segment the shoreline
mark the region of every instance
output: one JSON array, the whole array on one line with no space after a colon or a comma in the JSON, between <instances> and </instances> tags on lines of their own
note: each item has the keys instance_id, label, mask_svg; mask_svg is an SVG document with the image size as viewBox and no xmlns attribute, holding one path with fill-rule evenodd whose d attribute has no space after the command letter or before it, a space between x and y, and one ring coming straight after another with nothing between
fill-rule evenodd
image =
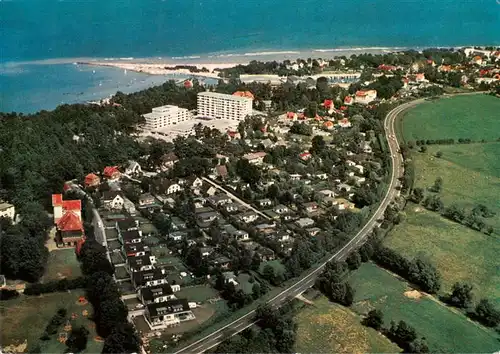
<instances>
[{"instance_id":1,"label":"shoreline","mask_svg":"<svg viewBox=\"0 0 500 354\"><path fill-rule=\"evenodd\" d=\"M323 48L310 48L283 50L263 49L263 50L232 52L220 52L188 55L184 56L172 56L136 57L85 57L53 58L29 60L10 61L0 62L0 65L6 66L27 65L51 65L81 63L128 63L151 64L163 64L172 66L179 65L193 65L201 63L205 65L214 64L244 64L253 60L262 61L277 61L313 58L329 59L338 56L349 56L355 54L382 54L407 50L415 50L420 51L427 48L459 48L470 47L461 45L462 46L402 46L386 47L382 46Z\"/></svg>"}]
</instances>

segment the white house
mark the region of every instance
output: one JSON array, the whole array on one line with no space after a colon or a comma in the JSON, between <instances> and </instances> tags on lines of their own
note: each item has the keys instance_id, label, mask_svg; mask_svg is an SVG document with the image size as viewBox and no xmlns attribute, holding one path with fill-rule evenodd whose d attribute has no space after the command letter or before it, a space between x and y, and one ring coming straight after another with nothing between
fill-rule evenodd
<instances>
[{"instance_id":1,"label":"white house","mask_svg":"<svg viewBox=\"0 0 500 354\"><path fill-rule=\"evenodd\" d=\"M12 222L13 220L14 222L15 214L15 209L14 205L4 202L0 200L0 217L10 218Z\"/></svg>"},{"instance_id":2,"label":"white house","mask_svg":"<svg viewBox=\"0 0 500 354\"><path fill-rule=\"evenodd\" d=\"M255 221L259 218L258 214L252 211L249 211L238 215L239 218L246 223L250 223Z\"/></svg>"},{"instance_id":3,"label":"white house","mask_svg":"<svg viewBox=\"0 0 500 354\"><path fill-rule=\"evenodd\" d=\"M123 207L124 203L124 199L120 191L105 191L103 194L102 200L103 206L107 209L117 210L121 210Z\"/></svg>"},{"instance_id":4,"label":"white house","mask_svg":"<svg viewBox=\"0 0 500 354\"><path fill-rule=\"evenodd\" d=\"M128 165L125 170L125 174L128 175L134 175L142 173L142 171L141 167L138 162L134 161L130 160L132 161L129 161Z\"/></svg>"},{"instance_id":5,"label":"white house","mask_svg":"<svg viewBox=\"0 0 500 354\"><path fill-rule=\"evenodd\" d=\"M259 165L263 163L263 160L266 155L266 153L264 152L257 152L253 153L244 154L243 159L245 159L250 163L254 164Z\"/></svg>"},{"instance_id":6,"label":"white house","mask_svg":"<svg viewBox=\"0 0 500 354\"><path fill-rule=\"evenodd\" d=\"M196 317L192 312L186 299L175 299L170 301L148 304L146 307L144 315L147 322L151 330L163 329L177 325L181 322L195 319Z\"/></svg>"},{"instance_id":7,"label":"white house","mask_svg":"<svg viewBox=\"0 0 500 354\"><path fill-rule=\"evenodd\" d=\"M182 189L182 188L179 184L172 181L170 181L165 185L166 189L166 194L168 195L176 193L181 191Z\"/></svg>"}]
</instances>

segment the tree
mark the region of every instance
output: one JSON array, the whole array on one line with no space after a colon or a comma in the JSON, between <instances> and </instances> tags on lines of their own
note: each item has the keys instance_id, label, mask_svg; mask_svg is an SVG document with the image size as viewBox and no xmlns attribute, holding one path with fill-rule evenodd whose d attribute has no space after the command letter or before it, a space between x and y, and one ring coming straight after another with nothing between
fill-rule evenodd
<instances>
[{"instance_id":1,"label":"tree","mask_svg":"<svg viewBox=\"0 0 500 354\"><path fill-rule=\"evenodd\" d=\"M408 352L411 353L429 353L430 351L428 346L424 338L420 339L417 339L413 341L409 344Z\"/></svg>"},{"instance_id":2,"label":"tree","mask_svg":"<svg viewBox=\"0 0 500 354\"><path fill-rule=\"evenodd\" d=\"M383 313L379 310L376 309L369 311L367 315L363 320L363 324L366 326L371 327L377 330L381 330L383 323Z\"/></svg>"},{"instance_id":3,"label":"tree","mask_svg":"<svg viewBox=\"0 0 500 354\"><path fill-rule=\"evenodd\" d=\"M346 262L350 270L355 270L359 268L362 262L362 260L360 254L356 249L355 251L351 252L348 257L347 256Z\"/></svg>"},{"instance_id":4,"label":"tree","mask_svg":"<svg viewBox=\"0 0 500 354\"><path fill-rule=\"evenodd\" d=\"M252 295L254 299L258 299L261 295L261 289L260 284L256 282L256 283L253 284L252 289Z\"/></svg>"},{"instance_id":5,"label":"tree","mask_svg":"<svg viewBox=\"0 0 500 354\"><path fill-rule=\"evenodd\" d=\"M69 351L75 353L82 352L87 346L88 337L89 331L83 326L79 326L81 327L72 328L71 332L65 344L67 345Z\"/></svg>"},{"instance_id":6,"label":"tree","mask_svg":"<svg viewBox=\"0 0 500 354\"><path fill-rule=\"evenodd\" d=\"M400 320L397 325L391 320L391 325L388 331L388 337L401 347L404 349L408 348L411 342L413 342L417 337L416 330L412 326L408 325L404 320Z\"/></svg>"},{"instance_id":7,"label":"tree","mask_svg":"<svg viewBox=\"0 0 500 354\"><path fill-rule=\"evenodd\" d=\"M492 303L487 299L481 299L477 305L475 309L475 314L474 314L478 321L489 327L497 327L500 323L500 310L496 309Z\"/></svg>"},{"instance_id":8,"label":"tree","mask_svg":"<svg viewBox=\"0 0 500 354\"><path fill-rule=\"evenodd\" d=\"M424 199L424 192L423 188L417 187L418 188L414 188L412 194L412 201L413 201L418 204Z\"/></svg>"},{"instance_id":9,"label":"tree","mask_svg":"<svg viewBox=\"0 0 500 354\"><path fill-rule=\"evenodd\" d=\"M106 249L101 245L94 239L87 239L81 248L80 257L82 273L86 275L92 275L92 274L100 271L105 272L111 275L114 274L114 267L109 261L106 256Z\"/></svg>"},{"instance_id":10,"label":"tree","mask_svg":"<svg viewBox=\"0 0 500 354\"><path fill-rule=\"evenodd\" d=\"M130 323L124 323L117 326L113 329L108 337L106 337L103 348L102 353L116 354L127 353L136 353L140 352L141 342L134 328Z\"/></svg>"},{"instance_id":11,"label":"tree","mask_svg":"<svg viewBox=\"0 0 500 354\"><path fill-rule=\"evenodd\" d=\"M421 257L417 257L410 265L408 272L408 276L410 281L420 286L423 290L433 294L438 292L440 288L441 284L440 276L435 266L427 259Z\"/></svg>"},{"instance_id":12,"label":"tree","mask_svg":"<svg viewBox=\"0 0 500 354\"><path fill-rule=\"evenodd\" d=\"M240 159L236 164L236 171L238 175L242 178L242 180L253 185L255 185L260 181L261 177L261 170L256 166L252 164L246 159Z\"/></svg>"},{"instance_id":13,"label":"tree","mask_svg":"<svg viewBox=\"0 0 500 354\"><path fill-rule=\"evenodd\" d=\"M310 152L313 153L318 154L322 152L325 149L326 145L323 136L317 135L313 137Z\"/></svg>"},{"instance_id":14,"label":"tree","mask_svg":"<svg viewBox=\"0 0 500 354\"><path fill-rule=\"evenodd\" d=\"M439 193L442 191L443 183L443 179L440 177L438 177L435 181L433 187L430 189L434 192Z\"/></svg>"},{"instance_id":15,"label":"tree","mask_svg":"<svg viewBox=\"0 0 500 354\"><path fill-rule=\"evenodd\" d=\"M267 264L268 265L264 266L262 274L264 278L265 279L271 283L273 283L275 278L275 271L273 267L271 265Z\"/></svg>"},{"instance_id":16,"label":"tree","mask_svg":"<svg viewBox=\"0 0 500 354\"><path fill-rule=\"evenodd\" d=\"M440 151L437 151L435 156L438 158L441 158L443 155L444 154Z\"/></svg>"},{"instance_id":17,"label":"tree","mask_svg":"<svg viewBox=\"0 0 500 354\"><path fill-rule=\"evenodd\" d=\"M427 152L427 146L423 145L420 147L420 152L424 153Z\"/></svg>"},{"instance_id":18,"label":"tree","mask_svg":"<svg viewBox=\"0 0 500 354\"><path fill-rule=\"evenodd\" d=\"M127 323L127 317L128 311L124 304L120 298L116 298L114 299L110 299L100 302L98 308L94 307L94 316L96 324L96 328L97 332L100 336L105 338L111 334L114 328L122 324Z\"/></svg>"},{"instance_id":19,"label":"tree","mask_svg":"<svg viewBox=\"0 0 500 354\"><path fill-rule=\"evenodd\" d=\"M469 284L460 282L457 282L453 285L451 294L449 298L449 303L456 307L461 308L465 308L469 307L472 303L473 297L472 291L473 287Z\"/></svg>"}]
</instances>

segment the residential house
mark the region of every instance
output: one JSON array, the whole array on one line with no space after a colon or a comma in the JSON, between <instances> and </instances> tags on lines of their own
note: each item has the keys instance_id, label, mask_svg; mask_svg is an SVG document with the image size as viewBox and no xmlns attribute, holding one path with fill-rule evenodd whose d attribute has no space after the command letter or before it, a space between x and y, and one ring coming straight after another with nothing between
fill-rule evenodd
<instances>
[{"instance_id":1,"label":"residential house","mask_svg":"<svg viewBox=\"0 0 500 354\"><path fill-rule=\"evenodd\" d=\"M194 176L192 177L190 177L185 180L185 185L189 186L189 188L193 190L197 190L201 188L203 185L203 181L201 178Z\"/></svg>"},{"instance_id":2,"label":"residential house","mask_svg":"<svg viewBox=\"0 0 500 354\"><path fill-rule=\"evenodd\" d=\"M229 161L229 157L217 153L215 157L217 161L216 162L217 165L223 165L228 163Z\"/></svg>"},{"instance_id":3,"label":"residential house","mask_svg":"<svg viewBox=\"0 0 500 354\"><path fill-rule=\"evenodd\" d=\"M171 181L166 181L163 185L163 186L165 189L165 194L169 195L177 193L181 191L182 190L181 186L173 181L169 180Z\"/></svg>"},{"instance_id":4,"label":"residential house","mask_svg":"<svg viewBox=\"0 0 500 354\"><path fill-rule=\"evenodd\" d=\"M268 217L273 220L279 220L280 216L280 215L276 213L272 210L264 210L263 213Z\"/></svg>"},{"instance_id":5,"label":"residential house","mask_svg":"<svg viewBox=\"0 0 500 354\"><path fill-rule=\"evenodd\" d=\"M171 218L171 223L173 230L185 230L187 227L186 222L182 219L178 217L174 216L172 217Z\"/></svg>"},{"instance_id":6,"label":"residential house","mask_svg":"<svg viewBox=\"0 0 500 354\"><path fill-rule=\"evenodd\" d=\"M258 206L262 208L264 208L272 205L272 201L271 200L266 198L267 199L261 199L257 201Z\"/></svg>"},{"instance_id":7,"label":"residential house","mask_svg":"<svg viewBox=\"0 0 500 354\"><path fill-rule=\"evenodd\" d=\"M473 56L472 63L477 65L481 65L483 64L483 60L481 56L478 55L474 57Z\"/></svg>"},{"instance_id":8,"label":"residential house","mask_svg":"<svg viewBox=\"0 0 500 354\"><path fill-rule=\"evenodd\" d=\"M260 247L255 251L260 258L262 262L270 261L274 260L276 258L275 256L275 252L269 248L265 247Z\"/></svg>"},{"instance_id":9,"label":"residential house","mask_svg":"<svg viewBox=\"0 0 500 354\"><path fill-rule=\"evenodd\" d=\"M290 174L289 176L291 181L297 181L301 179L302 177L302 175L298 174Z\"/></svg>"},{"instance_id":10,"label":"residential house","mask_svg":"<svg viewBox=\"0 0 500 354\"><path fill-rule=\"evenodd\" d=\"M353 177L355 181L355 183L358 187L359 186L366 181L366 178L364 177L355 176Z\"/></svg>"},{"instance_id":11,"label":"residential house","mask_svg":"<svg viewBox=\"0 0 500 354\"><path fill-rule=\"evenodd\" d=\"M105 191L102 195L102 203L103 207L109 210L119 210L123 209L124 203L124 199L123 194L119 191Z\"/></svg>"},{"instance_id":12,"label":"residential house","mask_svg":"<svg viewBox=\"0 0 500 354\"><path fill-rule=\"evenodd\" d=\"M94 187L99 186L100 182L100 178L95 174L91 173L85 177L84 184L85 187Z\"/></svg>"},{"instance_id":13,"label":"residential house","mask_svg":"<svg viewBox=\"0 0 500 354\"><path fill-rule=\"evenodd\" d=\"M169 238L177 242L187 238L188 236L188 232L183 230L181 231L176 231L169 233L168 238Z\"/></svg>"},{"instance_id":14,"label":"residential house","mask_svg":"<svg viewBox=\"0 0 500 354\"><path fill-rule=\"evenodd\" d=\"M7 203L1 200L0 201L0 217L9 218L13 223L15 220L15 209L14 205Z\"/></svg>"},{"instance_id":15,"label":"residential house","mask_svg":"<svg viewBox=\"0 0 500 354\"><path fill-rule=\"evenodd\" d=\"M318 192L320 196L320 198L329 197L335 197L335 192L331 190L327 189L325 189Z\"/></svg>"},{"instance_id":16,"label":"residential house","mask_svg":"<svg viewBox=\"0 0 500 354\"><path fill-rule=\"evenodd\" d=\"M426 80L425 75L424 73L417 73L415 76L415 81L418 83L426 82L429 80Z\"/></svg>"},{"instance_id":17,"label":"residential house","mask_svg":"<svg viewBox=\"0 0 500 354\"><path fill-rule=\"evenodd\" d=\"M171 169L179 160L179 159L175 153L171 152L170 153L164 154L161 158L161 165L160 169L163 171L167 171Z\"/></svg>"},{"instance_id":18,"label":"residential house","mask_svg":"<svg viewBox=\"0 0 500 354\"><path fill-rule=\"evenodd\" d=\"M217 207L222 206L226 204L232 203L232 198L225 194L218 194L207 198L207 202L214 207Z\"/></svg>"},{"instance_id":19,"label":"residential house","mask_svg":"<svg viewBox=\"0 0 500 354\"><path fill-rule=\"evenodd\" d=\"M372 152L372 147L371 147L369 142L365 141L363 144L363 152L366 153L371 154Z\"/></svg>"},{"instance_id":20,"label":"residential house","mask_svg":"<svg viewBox=\"0 0 500 354\"><path fill-rule=\"evenodd\" d=\"M304 207L307 213L314 213L318 211L320 209L317 203L315 202L307 202L309 203L304 203Z\"/></svg>"},{"instance_id":21,"label":"residential house","mask_svg":"<svg viewBox=\"0 0 500 354\"><path fill-rule=\"evenodd\" d=\"M229 271L227 272L223 272L222 274L224 281L225 284L231 283L235 286L237 286L240 284L237 282L237 278L233 271Z\"/></svg>"},{"instance_id":22,"label":"residential house","mask_svg":"<svg viewBox=\"0 0 500 354\"><path fill-rule=\"evenodd\" d=\"M373 101L377 98L377 91L375 90L361 90L356 92L355 97L355 102L361 104L368 104Z\"/></svg>"},{"instance_id":23,"label":"residential house","mask_svg":"<svg viewBox=\"0 0 500 354\"><path fill-rule=\"evenodd\" d=\"M77 215L81 221L81 200L63 200L62 194L52 194L52 201L54 220L55 224L61 219L66 212L72 212Z\"/></svg>"},{"instance_id":24,"label":"residential house","mask_svg":"<svg viewBox=\"0 0 500 354\"><path fill-rule=\"evenodd\" d=\"M307 152L304 152L300 154L299 155L300 160L303 161L307 161L311 159L312 158L312 154L306 151Z\"/></svg>"},{"instance_id":25,"label":"residential house","mask_svg":"<svg viewBox=\"0 0 500 354\"><path fill-rule=\"evenodd\" d=\"M150 249L141 242L138 243L131 243L123 244L122 249L123 252L126 257L139 257L152 255Z\"/></svg>"},{"instance_id":26,"label":"residential house","mask_svg":"<svg viewBox=\"0 0 500 354\"><path fill-rule=\"evenodd\" d=\"M267 149L268 149L274 146L275 145L273 141L268 138L266 139L265 139L260 142L266 150Z\"/></svg>"},{"instance_id":27,"label":"residential house","mask_svg":"<svg viewBox=\"0 0 500 354\"><path fill-rule=\"evenodd\" d=\"M353 209L355 208L355 204L343 198L336 198L337 203L337 209L340 210L344 210Z\"/></svg>"},{"instance_id":28,"label":"residential house","mask_svg":"<svg viewBox=\"0 0 500 354\"><path fill-rule=\"evenodd\" d=\"M154 256L148 256L144 255L146 256L136 256L128 257L127 260L127 264L126 266L129 273L134 273L136 272L150 270L154 268L154 264L156 263L156 260Z\"/></svg>"},{"instance_id":29,"label":"residential house","mask_svg":"<svg viewBox=\"0 0 500 354\"><path fill-rule=\"evenodd\" d=\"M142 241L142 235L141 231L135 230L133 230L129 231L119 232L119 239L122 244L130 244L141 243Z\"/></svg>"},{"instance_id":30,"label":"residential house","mask_svg":"<svg viewBox=\"0 0 500 354\"><path fill-rule=\"evenodd\" d=\"M323 123L323 127L328 130L333 130L335 125L333 122L328 120Z\"/></svg>"},{"instance_id":31,"label":"residential house","mask_svg":"<svg viewBox=\"0 0 500 354\"><path fill-rule=\"evenodd\" d=\"M144 315L146 320L151 330L163 329L177 325L181 322L194 319L196 318L192 312L186 299L177 299L158 303L147 304Z\"/></svg>"},{"instance_id":32,"label":"residential house","mask_svg":"<svg viewBox=\"0 0 500 354\"><path fill-rule=\"evenodd\" d=\"M350 160L346 160L346 165L350 167L352 167L356 166L356 163L354 161Z\"/></svg>"},{"instance_id":33,"label":"residential house","mask_svg":"<svg viewBox=\"0 0 500 354\"><path fill-rule=\"evenodd\" d=\"M109 180L116 180L120 178L121 174L122 173L118 170L118 166L107 166L109 167L105 167L103 173L104 177Z\"/></svg>"},{"instance_id":34,"label":"residential house","mask_svg":"<svg viewBox=\"0 0 500 354\"><path fill-rule=\"evenodd\" d=\"M276 213L280 215L286 214L290 212L290 209L284 205L282 204L278 204L280 205L276 205L272 210Z\"/></svg>"},{"instance_id":35,"label":"residential house","mask_svg":"<svg viewBox=\"0 0 500 354\"><path fill-rule=\"evenodd\" d=\"M251 223L255 221L259 218L259 215L256 213L252 211L248 211L248 212L241 213L236 216L241 220L246 223Z\"/></svg>"},{"instance_id":36,"label":"residential house","mask_svg":"<svg viewBox=\"0 0 500 354\"><path fill-rule=\"evenodd\" d=\"M225 204L223 208L228 213L237 213L240 209L240 204L236 203L227 203L229 204Z\"/></svg>"},{"instance_id":37,"label":"residential house","mask_svg":"<svg viewBox=\"0 0 500 354\"><path fill-rule=\"evenodd\" d=\"M321 202L323 207L328 208L337 205L338 203L335 199L334 197L324 197Z\"/></svg>"},{"instance_id":38,"label":"residential house","mask_svg":"<svg viewBox=\"0 0 500 354\"><path fill-rule=\"evenodd\" d=\"M84 231L82 222L81 218L77 214L72 211L66 211L62 217L58 221L56 225L56 235L55 239L57 246L76 246L79 241L84 237Z\"/></svg>"},{"instance_id":39,"label":"residential house","mask_svg":"<svg viewBox=\"0 0 500 354\"><path fill-rule=\"evenodd\" d=\"M168 282L166 278L166 275L162 269L154 268L153 269L135 272L132 274L131 278L133 285L136 289L144 287L157 286L163 284L167 284Z\"/></svg>"},{"instance_id":40,"label":"residential house","mask_svg":"<svg viewBox=\"0 0 500 354\"><path fill-rule=\"evenodd\" d=\"M200 249L200 253L202 257L207 257L211 255L213 253L214 249L211 247L203 247L201 248Z\"/></svg>"},{"instance_id":41,"label":"residential house","mask_svg":"<svg viewBox=\"0 0 500 354\"><path fill-rule=\"evenodd\" d=\"M316 174L315 177L318 179L322 180L326 180L328 179L328 175L325 173L318 173L320 174Z\"/></svg>"},{"instance_id":42,"label":"residential house","mask_svg":"<svg viewBox=\"0 0 500 354\"><path fill-rule=\"evenodd\" d=\"M314 225L314 220L313 220L309 218L301 218L294 222L298 227L305 228L309 227Z\"/></svg>"},{"instance_id":43,"label":"residential house","mask_svg":"<svg viewBox=\"0 0 500 354\"><path fill-rule=\"evenodd\" d=\"M235 239L239 241L245 241L249 240L249 236L248 232L241 230L236 229L233 225L229 224L228 225L224 225L222 229L223 233L224 233Z\"/></svg>"},{"instance_id":44,"label":"residential house","mask_svg":"<svg viewBox=\"0 0 500 354\"><path fill-rule=\"evenodd\" d=\"M150 205L155 204L155 198L149 193L145 193L145 194L140 195L138 200L139 204L140 207L144 207Z\"/></svg>"},{"instance_id":45,"label":"residential house","mask_svg":"<svg viewBox=\"0 0 500 354\"><path fill-rule=\"evenodd\" d=\"M339 183L341 184L337 185L337 189L340 191L345 190L346 192L350 192L352 188L353 187L345 183Z\"/></svg>"},{"instance_id":46,"label":"residential house","mask_svg":"<svg viewBox=\"0 0 500 354\"><path fill-rule=\"evenodd\" d=\"M209 261L209 265L213 267L220 267L221 269L225 269L229 268L230 264L230 259L224 256L215 256L210 260Z\"/></svg>"},{"instance_id":47,"label":"residential house","mask_svg":"<svg viewBox=\"0 0 500 354\"><path fill-rule=\"evenodd\" d=\"M353 101L353 97L349 96L346 96L344 99L344 105L348 106L352 105L354 100Z\"/></svg>"},{"instance_id":48,"label":"residential house","mask_svg":"<svg viewBox=\"0 0 500 354\"><path fill-rule=\"evenodd\" d=\"M322 230L320 228L316 227L311 227L313 228L308 228L304 230L309 234L309 235L313 237L320 233Z\"/></svg>"},{"instance_id":49,"label":"residential house","mask_svg":"<svg viewBox=\"0 0 500 354\"><path fill-rule=\"evenodd\" d=\"M277 226L277 224L273 222L274 223L265 223L256 225L255 228L259 234L268 234L274 232Z\"/></svg>"},{"instance_id":50,"label":"residential house","mask_svg":"<svg viewBox=\"0 0 500 354\"><path fill-rule=\"evenodd\" d=\"M342 128L348 128L352 127L352 123L350 122L348 118L344 118L340 120L338 120L337 125Z\"/></svg>"},{"instance_id":51,"label":"residential house","mask_svg":"<svg viewBox=\"0 0 500 354\"><path fill-rule=\"evenodd\" d=\"M242 158L247 160L249 163L259 165L263 163L263 160L266 155L266 152L257 152L253 153L244 154Z\"/></svg>"},{"instance_id":52,"label":"residential house","mask_svg":"<svg viewBox=\"0 0 500 354\"><path fill-rule=\"evenodd\" d=\"M130 160L132 161L129 161L127 166L125 170L125 174L131 176L142 174L142 170L141 167L138 162L134 161Z\"/></svg>"},{"instance_id":53,"label":"residential house","mask_svg":"<svg viewBox=\"0 0 500 354\"><path fill-rule=\"evenodd\" d=\"M138 292L138 297L141 302L146 305L153 303L159 303L169 301L177 298L174 295L172 287L168 284L162 284L157 286L141 288Z\"/></svg>"},{"instance_id":54,"label":"residential house","mask_svg":"<svg viewBox=\"0 0 500 354\"><path fill-rule=\"evenodd\" d=\"M136 230L139 230L139 221L133 218L129 217L124 219L118 220L115 222L115 226L119 233Z\"/></svg>"},{"instance_id":55,"label":"residential house","mask_svg":"<svg viewBox=\"0 0 500 354\"><path fill-rule=\"evenodd\" d=\"M201 191L203 195L214 196L217 192L217 188L216 188L212 185L207 183L202 186Z\"/></svg>"},{"instance_id":56,"label":"residential house","mask_svg":"<svg viewBox=\"0 0 500 354\"><path fill-rule=\"evenodd\" d=\"M207 212L196 214L197 222L198 226L201 227L208 227L211 223L219 218L219 214L217 212L213 211L211 212Z\"/></svg>"},{"instance_id":57,"label":"residential house","mask_svg":"<svg viewBox=\"0 0 500 354\"><path fill-rule=\"evenodd\" d=\"M334 104L333 100L327 99L325 99L322 105L329 114L333 113L334 111Z\"/></svg>"},{"instance_id":58,"label":"residential house","mask_svg":"<svg viewBox=\"0 0 500 354\"><path fill-rule=\"evenodd\" d=\"M364 167L361 165L358 164L354 166L355 167L353 168L357 170L359 174L363 174L364 172Z\"/></svg>"}]
</instances>

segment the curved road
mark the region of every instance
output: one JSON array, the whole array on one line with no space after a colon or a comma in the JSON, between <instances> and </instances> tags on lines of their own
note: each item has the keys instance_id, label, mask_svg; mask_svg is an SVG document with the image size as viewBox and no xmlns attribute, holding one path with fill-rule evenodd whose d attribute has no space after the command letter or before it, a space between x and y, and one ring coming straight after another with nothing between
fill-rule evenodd
<instances>
[{"instance_id":1,"label":"curved road","mask_svg":"<svg viewBox=\"0 0 500 354\"><path fill-rule=\"evenodd\" d=\"M395 135L395 120L398 115L405 110L425 101L423 98L403 104L397 107L388 113L384 122L384 128L391 155L392 165L391 177L389 187L386 194L379 207L363 228L341 249L318 267L310 271L295 283L268 301L268 304L277 307L291 298L302 293L309 288L313 286L317 275L319 275L328 261L335 260L339 260L345 258L351 251L360 246L371 232L376 225L378 219L382 218L387 207L398 193L397 187L399 183L398 180L403 174L403 160L402 156L399 152L399 145ZM254 309L231 323L195 342L177 351L175 354L201 353L216 346L228 338L254 324Z\"/></svg>"}]
</instances>

